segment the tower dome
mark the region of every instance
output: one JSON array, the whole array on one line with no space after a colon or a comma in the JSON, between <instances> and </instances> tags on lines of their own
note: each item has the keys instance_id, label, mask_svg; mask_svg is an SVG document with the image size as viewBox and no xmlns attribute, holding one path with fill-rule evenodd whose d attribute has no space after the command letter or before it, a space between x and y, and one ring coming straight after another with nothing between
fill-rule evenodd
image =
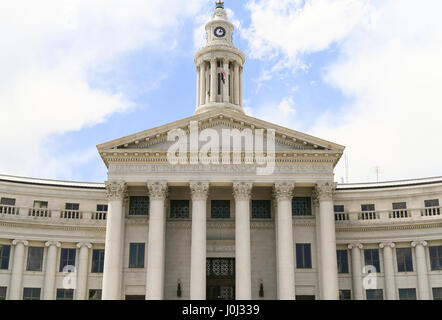
<instances>
[{"instance_id":1,"label":"tower dome","mask_svg":"<svg viewBox=\"0 0 442 320\"><path fill-rule=\"evenodd\" d=\"M211 20L205 26L207 40L206 45L195 54L194 60L196 65L197 77L197 88L196 107L195 114L200 113L221 107L244 113L242 106L242 73L245 56L243 52L233 46L233 38L234 28L233 24L229 21L222 1L218 1Z\"/></svg>"}]
</instances>

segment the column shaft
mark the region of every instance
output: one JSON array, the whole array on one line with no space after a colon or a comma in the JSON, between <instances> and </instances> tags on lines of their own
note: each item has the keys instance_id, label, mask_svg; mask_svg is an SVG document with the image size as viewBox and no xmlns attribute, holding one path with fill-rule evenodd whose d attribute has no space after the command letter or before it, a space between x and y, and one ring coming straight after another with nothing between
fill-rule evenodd
<instances>
[{"instance_id":1,"label":"column shaft","mask_svg":"<svg viewBox=\"0 0 442 320\"><path fill-rule=\"evenodd\" d=\"M12 300L20 300L22 296L22 280L24 265L24 260L25 248L28 244L28 241L18 240L14 240L11 244L15 245L14 256L12 267L12 272L11 277L9 299Z\"/></svg>"},{"instance_id":2,"label":"column shaft","mask_svg":"<svg viewBox=\"0 0 442 320\"><path fill-rule=\"evenodd\" d=\"M394 246L393 242L388 244L380 244L380 248L383 248L384 264L384 278L385 282L386 300L396 300L396 293L395 276L394 271L393 250Z\"/></svg>"},{"instance_id":3,"label":"column shaft","mask_svg":"<svg viewBox=\"0 0 442 320\"><path fill-rule=\"evenodd\" d=\"M348 246L351 250L352 270L353 295L353 300L363 300L363 298L362 274L361 249L364 247L360 244L353 244Z\"/></svg>"},{"instance_id":4,"label":"column shaft","mask_svg":"<svg viewBox=\"0 0 442 320\"><path fill-rule=\"evenodd\" d=\"M239 90L240 92L239 81L240 83L239 74L239 65L236 61L235 63L234 70L234 104L239 106L240 94Z\"/></svg>"},{"instance_id":5,"label":"column shaft","mask_svg":"<svg viewBox=\"0 0 442 320\"><path fill-rule=\"evenodd\" d=\"M79 253L78 270L77 275L76 296L76 300L87 300L87 283L88 277L89 255L89 249L93 246L89 243L80 243L76 245L79 249Z\"/></svg>"},{"instance_id":6,"label":"column shaft","mask_svg":"<svg viewBox=\"0 0 442 320\"><path fill-rule=\"evenodd\" d=\"M430 300L430 291L428 279L428 273L426 260L425 249L427 242L423 241L413 242L412 244L415 248L416 258L418 290L419 295L418 300Z\"/></svg>"},{"instance_id":7,"label":"column shaft","mask_svg":"<svg viewBox=\"0 0 442 320\"><path fill-rule=\"evenodd\" d=\"M200 66L200 90L199 94L200 96L200 105L204 105L205 104L206 94L206 63L203 61Z\"/></svg>"},{"instance_id":8,"label":"column shaft","mask_svg":"<svg viewBox=\"0 0 442 320\"><path fill-rule=\"evenodd\" d=\"M225 103L229 103L229 73L230 75L229 68L229 61L226 59L224 59L224 70L226 75L225 78L225 82L223 85L223 102Z\"/></svg>"},{"instance_id":9,"label":"column shaft","mask_svg":"<svg viewBox=\"0 0 442 320\"><path fill-rule=\"evenodd\" d=\"M198 107L200 104L200 74L199 67L197 67L196 74L197 72L197 76L196 93L196 106Z\"/></svg>"},{"instance_id":10,"label":"column shaft","mask_svg":"<svg viewBox=\"0 0 442 320\"><path fill-rule=\"evenodd\" d=\"M50 241L45 243L48 248L46 262L46 269L44 282L43 299L46 300L55 300L55 285L57 265L57 248L62 245L58 242L54 242Z\"/></svg>"}]
</instances>

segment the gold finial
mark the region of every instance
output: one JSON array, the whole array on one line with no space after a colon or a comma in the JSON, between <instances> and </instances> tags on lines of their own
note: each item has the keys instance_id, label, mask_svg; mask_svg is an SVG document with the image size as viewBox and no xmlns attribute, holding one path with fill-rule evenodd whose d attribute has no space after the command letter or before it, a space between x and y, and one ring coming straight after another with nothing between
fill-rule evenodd
<instances>
[{"instance_id":1,"label":"gold finial","mask_svg":"<svg viewBox=\"0 0 442 320\"><path fill-rule=\"evenodd\" d=\"M218 0L216 3L216 8L220 8L224 9L224 2L222 0Z\"/></svg>"}]
</instances>

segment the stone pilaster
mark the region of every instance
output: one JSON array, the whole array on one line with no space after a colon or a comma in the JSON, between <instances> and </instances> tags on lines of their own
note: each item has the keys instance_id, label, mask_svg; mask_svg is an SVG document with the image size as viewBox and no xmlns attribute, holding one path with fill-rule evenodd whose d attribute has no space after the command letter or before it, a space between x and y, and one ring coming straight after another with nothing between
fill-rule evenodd
<instances>
[{"instance_id":1,"label":"stone pilaster","mask_svg":"<svg viewBox=\"0 0 442 320\"><path fill-rule=\"evenodd\" d=\"M393 249L395 246L395 244L391 242L387 243L380 243L379 246L383 250L384 262L384 278L385 284L386 300L396 300L396 293L395 274L394 270Z\"/></svg>"},{"instance_id":2,"label":"stone pilaster","mask_svg":"<svg viewBox=\"0 0 442 320\"><path fill-rule=\"evenodd\" d=\"M25 247L29 244L27 240L17 239L12 241L12 245L15 246L14 253L12 269L9 298L11 300L20 300L22 296L22 290L23 290L22 286L25 254Z\"/></svg>"},{"instance_id":3,"label":"stone pilaster","mask_svg":"<svg viewBox=\"0 0 442 320\"><path fill-rule=\"evenodd\" d=\"M361 250L363 249L363 245L359 243L348 244L348 248L351 250L352 272L353 294L353 300L363 300L364 298L363 292L362 273L362 269Z\"/></svg>"},{"instance_id":4,"label":"stone pilaster","mask_svg":"<svg viewBox=\"0 0 442 320\"><path fill-rule=\"evenodd\" d=\"M411 243L412 247L415 247L415 251L417 271L418 293L419 294L418 299L421 300L430 300L430 289L428 275L428 270L426 258L425 248L427 245L427 241L415 241Z\"/></svg>"},{"instance_id":5,"label":"stone pilaster","mask_svg":"<svg viewBox=\"0 0 442 320\"><path fill-rule=\"evenodd\" d=\"M76 300L87 300L87 284L88 278L89 256L89 252L92 247L92 243L86 243L82 242L77 244L77 248L79 248L79 256L77 276L76 290Z\"/></svg>"},{"instance_id":6,"label":"stone pilaster","mask_svg":"<svg viewBox=\"0 0 442 320\"><path fill-rule=\"evenodd\" d=\"M45 243L46 248L48 246L46 261L45 275L43 293L43 300L55 300L56 296L55 295L55 285L57 265L57 252L61 245L61 243L57 241L49 241Z\"/></svg>"}]
</instances>

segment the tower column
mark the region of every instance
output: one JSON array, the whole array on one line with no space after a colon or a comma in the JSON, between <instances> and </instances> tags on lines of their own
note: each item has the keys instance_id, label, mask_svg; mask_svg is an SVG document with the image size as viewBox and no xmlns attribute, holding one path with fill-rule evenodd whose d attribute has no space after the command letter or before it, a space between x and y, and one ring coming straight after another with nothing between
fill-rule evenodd
<instances>
[{"instance_id":1,"label":"tower column","mask_svg":"<svg viewBox=\"0 0 442 320\"><path fill-rule=\"evenodd\" d=\"M210 67L211 73L210 92L210 102L216 102L218 93L217 90L217 60L214 58L210 60L211 65L211 69Z\"/></svg>"},{"instance_id":2,"label":"tower column","mask_svg":"<svg viewBox=\"0 0 442 320\"><path fill-rule=\"evenodd\" d=\"M77 275L76 296L76 300L87 300L87 283L88 277L89 255L89 251L92 247L92 243L78 243L76 248L79 248L79 254L78 271Z\"/></svg>"},{"instance_id":3,"label":"tower column","mask_svg":"<svg viewBox=\"0 0 442 320\"><path fill-rule=\"evenodd\" d=\"M46 269L44 281L43 300L55 300L55 281L57 265L57 249L61 246L60 242L53 241L49 241L44 244L48 248L46 262Z\"/></svg>"},{"instance_id":4,"label":"tower column","mask_svg":"<svg viewBox=\"0 0 442 320\"><path fill-rule=\"evenodd\" d=\"M196 106L199 107L200 103L200 72L199 67L198 65L196 69L197 77L196 94Z\"/></svg>"},{"instance_id":5,"label":"tower column","mask_svg":"<svg viewBox=\"0 0 442 320\"><path fill-rule=\"evenodd\" d=\"M277 203L277 215L276 219L277 231L277 282L278 298L281 300L295 300L295 272L294 257L293 234L293 228L291 202L293 195L294 183L286 182L284 183L275 183L274 190L275 196Z\"/></svg>"},{"instance_id":6,"label":"tower column","mask_svg":"<svg viewBox=\"0 0 442 320\"><path fill-rule=\"evenodd\" d=\"M250 228L250 202L253 183L249 182L234 182L233 187L233 192L235 200L235 258L236 256L235 266L236 300L251 300L251 251Z\"/></svg>"},{"instance_id":7,"label":"tower column","mask_svg":"<svg viewBox=\"0 0 442 320\"><path fill-rule=\"evenodd\" d=\"M28 241L24 240L13 240L11 245L15 246L13 262L12 267L12 271L10 283L10 287L9 300L20 300L22 295L22 279L24 266L25 252L25 246L28 246Z\"/></svg>"},{"instance_id":8,"label":"tower column","mask_svg":"<svg viewBox=\"0 0 442 320\"><path fill-rule=\"evenodd\" d=\"M412 247L415 247L416 258L418 290L419 294L418 299L421 300L430 300L430 289L428 279L428 272L426 259L425 248L427 245L427 241L416 241L412 243Z\"/></svg>"},{"instance_id":9,"label":"tower column","mask_svg":"<svg viewBox=\"0 0 442 320\"><path fill-rule=\"evenodd\" d=\"M238 62L235 62L234 67L234 103L235 105L239 105L240 95L240 89L239 84L240 80L239 75L239 66Z\"/></svg>"},{"instance_id":10,"label":"tower column","mask_svg":"<svg viewBox=\"0 0 442 320\"><path fill-rule=\"evenodd\" d=\"M384 278L385 282L386 300L396 300L396 289L394 271L393 253L393 249L396 245L393 243L382 243L378 246L383 249L384 261Z\"/></svg>"},{"instance_id":11,"label":"tower column","mask_svg":"<svg viewBox=\"0 0 442 320\"><path fill-rule=\"evenodd\" d=\"M363 249L363 244L351 244L347 246L351 250L352 272L353 294L353 300L363 300L362 274L361 249Z\"/></svg>"},{"instance_id":12,"label":"tower column","mask_svg":"<svg viewBox=\"0 0 442 320\"><path fill-rule=\"evenodd\" d=\"M106 234L103 278L102 295L102 300L121 300L121 288L122 266L121 262L122 256L123 230L124 222L123 199L126 194L126 183L119 181L114 182L106 182L107 195L108 199L108 208Z\"/></svg>"},{"instance_id":13,"label":"tower column","mask_svg":"<svg viewBox=\"0 0 442 320\"><path fill-rule=\"evenodd\" d=\"M242 98L242 77L243 69L244 68L240 67L239 80L239 104L242 108L243 99Z\"/></svg>"},{"instance_id":14,"label":"tower column","mask_svg":"<svg viewBox=\"0 0 442 320\"><path fill-rule=\"evenodd\" d=\"M226 75L225 78L225 82L223 85L223 102L225 103L229 103L229 63L228 59L225 58L223 61L224 70Z\"/></svg>"},{"instance_id":15,"label":"tower column","mask_svg":"<svg viewBox=\"0 0 442 320\"><path fill-rule=\"evenodd\" d=\"M200 97L200 105L204 105L205 104L206 94L206 64L204 60L200 65L200 93L199 91Z\"/></svg>"},{"instance_id":16,"label":"tower column","mask_svg":"<svg viewBox=\"0 0 442 320\"><path fill-rule=\"evenodd\" d=\"M191 182L190 186L192 201L192 219L191 252L191 264L190 287L190 300L206 300L206 206L209 188L209 183L205 182Z\"/></svg>"},{"instance_id":17,"label":"tower column","mask_svg":"<svg viewBox=\"0 0 442 320\"><path fill-rule=\"evenodd\" d=\"M162 300L164 297L164 278L165 256L165 200L167 196L167 182L148 182L150 210L149 215L149 226L147 260L146 293L146 300Z\"/></svg>"}]
</instances>

